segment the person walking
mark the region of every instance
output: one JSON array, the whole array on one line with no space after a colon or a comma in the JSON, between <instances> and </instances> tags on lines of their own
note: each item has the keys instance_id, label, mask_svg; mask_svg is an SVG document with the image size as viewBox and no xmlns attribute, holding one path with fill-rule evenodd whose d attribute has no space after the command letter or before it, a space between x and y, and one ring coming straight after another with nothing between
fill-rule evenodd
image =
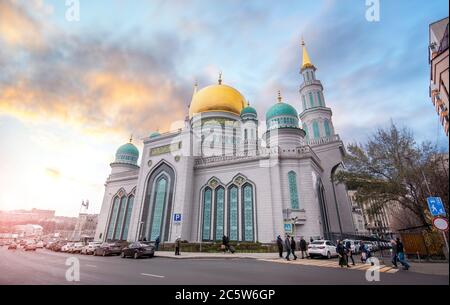
<instances>
[{"instance_id":1,"label":"person walking","mask_svg":"<svg viewBox=\"0 0 450 305\"><path fill-rule=\"evenodd\" d=\"M302 257L303 260L305 254L307 259L309 256L307 252L307 244L303 237L301 237L301 239L299 243L301 253Z\"/></svg>"},{"instance_id":2,"label":"person walking","mask_svg":"<svg viewBox=\"0 0 450 305\"><path fill-rule=\"evenodd\" d=\"M355 266L355 262L353 258L353 252L351 248L351 243L348 239L345 244L346 253L347 259L347 266L350 258L352 261L352 265Z\"/></svg>"},{"instance_id":3,"label":"person walking","mask_svg":"<svg viewBox=\"0 0 450 305\"><path fill-rule=\"evenodd\" d=\"M181 236L178 236L176 240L175 241L175 255L180 255L181 240Z\"/></svg>"},{"instance_id":4,"label":"person walking","mask_svg":"<svg viewBox=\"0 0 450 305\"><path fill-rule=\"evenodd\" d=\"M367 259L367 248L363 242L361 240L360 244L361 260L362 263L366 263Z\"/></svg>"},{"instance_id":5,"label":"person walking","mask_svg":"<svg viewBox=\"0 0 450 305\"><path fill-rule=\"evenodd\" d=\"M390 243L391 247L391 261L393 265L394 268L398 268L398 264L397 263L398 259L397 254L398 256L397 249L397 244L394 239L391 239Z\"/></svg>"},{"instance_id":6,"label":"person walking","mask_svg":"<svg viewBox=\"0 0 450 305\"><path fill-rule=\"evenodd\" d=\"M284 245L286 249L287 254L285 258L286 258L286 260L290 261L290 258L289 257L291 253L291 246L290 237L291 236L287 235L285 241L284 240Z\"/></svg>"},{"instance_id":7,"label":"person walking","mask_svg":"<svg viewBox=\"0 0 450 305\"><path fill-rule=\"evenodd\" d=\"M339 258L339 263L340 267L344 267L345 266L350 267L346 258L345 246L344 246L340 240L337 240L337 243L336 250L338 254Z\"/></svg>"},{"instance_id":8,"label":"person walking","mask_svg":"<svg viewBox=\"0 0 450 305\"><path fill-rule=\"evenodd\" d=\"M227 239L226 235L223 235L221 248L222 248L224 254L227 250Z\"/></svg>"},{"instance_id":9,"label":"person walking","mask_svg":"<svg viewBox=\"0 0 450 305\"><path fill-rule=\"evenodd\" d=\"M276 240L278 248L279 253L279 257L282 258L283 256L283 241L280 235L278 235Z\"/></svg>"},{"instance_id":10,"label":"person walking","mask_svg":"<svg viewBox=\"0 0 450 305\"><path fill-rule=\"evenodd\" d=\"M159 236L158 236L155 241L155 251L158 251L159 250L160 238Z\"/></svg>"},{"instance_id":11,"label":"person walking","mask_svg":"<svg viewBox=\"0 0 450 305\"><path fill-rule=\"evenodd\" d=\"M410 266L408 262L406 260L403 243L401 242L400 238L397 238L396 240L397 248L396 246L397 252L397 257L399 262L403 265L403 269L405 270L409 270Z\"/></svg>"},{"instance_id":12,"label":"person walking","mask_svg":"<svg viewBox=\"0 0 450 305\"><path fill-rule=\"evenodd\" d=\"M293 235L291 238L291 250L293 257L294 255L294 260L298 259L297 258L297 257L295 253L296 247L295 237Z\"/></svg>"}]
</instances>

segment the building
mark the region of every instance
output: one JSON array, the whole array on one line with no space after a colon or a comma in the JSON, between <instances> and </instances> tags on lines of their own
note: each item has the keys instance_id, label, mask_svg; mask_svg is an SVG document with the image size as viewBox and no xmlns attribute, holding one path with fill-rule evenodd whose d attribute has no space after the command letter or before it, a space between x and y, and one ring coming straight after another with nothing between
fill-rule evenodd
<instances>
[{"instance_id":1,"label":"building","mask_svg":"<svg viewBox=\"0 0 450 305\"><path fill-rule=\"evenodd\" d=\"M31 222L33 223L43 221L48 221L52 220L55 216L55 210L45 210L37 209L33 208L32 210L22 210L4 211L0 211L0 222L6 222L10 223L17 222Z\"/></svg>"},{"instance_id":2,"label":"building","mask_svg":"<svg viewBox=\"0 0 450 305\"><path fill-rule=\"evenodd\" d=\"M429 60L431 68L430 75L430 94L432 102L435 107L437 114L447 136L449 135L449 38L448 34L449 28L449 17L444 18L429 25Z\"/></svg>"},{"instance_id":3,"label":"building","mask_svg":"<svg viewBox=\"0 0 450 305\"><path fill-rule=\"evenodd\" d=\"M70 237L70 239L74 241L78 241L84 238L94 238L95 232L97 226L98 220L98 214L94 214L80 213L77 221L75 225L75 228Z\"/></svg>"},{"instance_id":4,"label":"building","mask_svg":"<svg viewBox=\"0 0 450 305\"><path fill-rule=\"evenodd\" d=\"M356 200L356 191L352 190L349 190L348 193L349 199L351 203L353 220L356 234L367 235L371 234L370 233L366 228L366 224L367 224L364 216L364 212L361 204L359 204Z\"/></svg>"},{"instance_id":5,"label":"building","mask_svg":"<svg viewBox=\"0 0 450 305\"><path fill-rule=\"evenodd\" d=\"M344 146L333 125L331 108L327 107L321 82L316 77L316 68L312 63L302 41L303 59L300 70L299 99L300 113L278 93L277 99L265 114L265 131L260 134L259 123L261 119L239 91L224 83L220 74L218 83L199 89L195 85L187 116L182 129L162 134L155 132L143 139L143 153L138 166L139 152L131 140L117 150L110 174L105 183L105 192L95 236L95 240L125 240L132 241L144 239L153 241L159 236L161 241L173 241L178 237L193 242L210 242L221 239L225 233L231 241L260 242L273 242L278 234L284 235L286 228L293 228L294 235L315 238L331 236L342 233L354 233L351 206L348 199L345 185L331 183L334 171L341 163L345 153Z\"/></svg>"},{"instance_id":6,"label":"building","mask_svg":"<svg viewBox=\"0 0 450 305\"><path fill-rule=\"evenodd\" d=\"M35 224L27 224L25 225L18 225L14 226L14 233L18 234L19 237L39 237L43 235L43 227L39 225Z\"/></svg>"}]
</instances>

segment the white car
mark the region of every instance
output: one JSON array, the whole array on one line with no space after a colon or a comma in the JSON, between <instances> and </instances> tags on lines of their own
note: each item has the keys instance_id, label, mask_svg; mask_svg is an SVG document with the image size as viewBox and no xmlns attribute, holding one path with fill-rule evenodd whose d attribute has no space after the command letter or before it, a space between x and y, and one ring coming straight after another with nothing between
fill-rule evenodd
<instances>
[{"instance_id":1,"label":"white car","mask_svg":"<svg viewBox=\"0 0 450 305\"><path fill-rule=\"evenodd\" d=\"M89 242L88 245L87 245L82 248L80 253L83 254L93 254L96 248L100 247L101 243L102 242Z\"/></svg>"},{"instance_id":2,"label":"white car","mask_svg":"<svg viewBox=\"0 0 450 305\"><path fill-rule=\"evenodd\" d=\"M84 247L84 243L82 242L76 242L78 243L74 243L73 246L70 247L68 252L73 253L80 253L82 248Z\"/></svg>"},{"instance_id":3,"label":"white car","mask_svg":"<svg viewBox=\"0 0 450 305\"><path fill-rule=\"evenodd\" d=\"M337 256L336 246L330 241L328 240L318 240L311 242L308 246L308 253L310 257L318 256L330 258L336 256Z\"/></svg>"},{"instance_id":4,"label":"white car","mask_svg":"<svg viewBox=\"0 0 450 305\"><path fill-rule=\"evenodd\" d=\"M73 245L75 243L68 243L64 245L61 247L61 252L69 252L69 251Z\"/></svg>"},{"instance_id":5,"label":"white car","mask_svg":"<svg viewBox=\"0 0 450 305\"><path fill-rule=\"evenodd\" d=\"M350 242L350 247L352 252L356 254L359 252L359 243L357 241L348 239L346 239L342 241L343 244L346 248L347 242Z\"/></svg>"},{"instance_id":6,"label":"white car","mask_svg":"<svg viewBox=\"0 0 450 305\"><path fill-rule=\"evenodd\" d=\"M44 248L44 243L41 241L40 241L36 243L36 248Z\"/></svg>"}]
</instances>

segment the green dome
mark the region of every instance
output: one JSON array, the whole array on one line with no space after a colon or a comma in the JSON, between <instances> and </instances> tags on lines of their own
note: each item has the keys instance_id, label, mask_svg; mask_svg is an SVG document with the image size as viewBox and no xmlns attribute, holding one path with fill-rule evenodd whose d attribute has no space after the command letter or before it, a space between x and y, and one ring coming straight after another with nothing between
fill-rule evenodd
<instances>
[{"instance_id":1,"label":"green dome","mask_svg":"<svg viewBox=\"0 0 450 305\"><path fill-rule=\"evenodd\" d=\"M243 108L240 114L241 116L245 114L252 114L257 115L256 109L250 106L246 106L248 107Z\"/></svg>"},{"instance_id":2,"label":"green dome","mask_svg":"<svg viewBox=\"0 0 450 305\"><path fill-rule=\"evenodd\" d=\"M297 118L298 114L295 108L287 103L279 102L274 105L267 111L266 116L266 121L268 121L273 118L275 117L282 116L293 116Z\"/></svg>"},{"instance_id":3,"label":"green dome","mask_svg":"<svg viewBox=\"0 0 450 305\"><path fill-rule=\"evenodd\" d=\"M152 138L154 138L160 136L160 133L158 132L152 132L149 137Z\"/></svg>"},{"instance_id":4,"label":"green dome","mask_svg":"<svg viewBox=\"0 0 450 305\"><path fill-rule=\"evenodd\" d=\"M131 143L127 143L119 147L116 153L116 157L115 162L118 163L125 163L137 165L137 161L139 157L139 152L135 145Z\"/></svg>"}]
</instances>

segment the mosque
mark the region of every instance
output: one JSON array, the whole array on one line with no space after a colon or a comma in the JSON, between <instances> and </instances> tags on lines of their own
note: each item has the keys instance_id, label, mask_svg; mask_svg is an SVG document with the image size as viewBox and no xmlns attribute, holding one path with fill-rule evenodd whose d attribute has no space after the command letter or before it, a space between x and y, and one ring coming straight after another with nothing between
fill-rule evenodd
<instances>
[{"instance_id":1,"label":"mosque","mask_svg":"<svg viewBox=\"0 0 450 305\"><path fill-rule=\"evenodd\" d=\"M354 227L351 208L345 185L333 182L334 172L340 167L345 151L344 146L332 123L332 111L326 104L321 81L316 78L316 70L302 41L301 83L299 89L301 113L297 112L296 108L282 99L280 92L277 99L265 114L265 128L259 128L260 117L237 89L223 83L220 75L218 83L199 89L195 88L183 128L166 133L153 132L143 140L143 150L139 165L139 150L130 142L120 146L111 165L111 172L105 183L105 192L95 236L98 241L126 240L131 241L141 240L154 241L158 236L161 241L173 242L178 236L191 242L210 242L222 239L223 235L227 235L231 241L273 243L277 235L289 234L307 239L325 237L338 232L353 233Z\"/></svg>"}]
</instances>

